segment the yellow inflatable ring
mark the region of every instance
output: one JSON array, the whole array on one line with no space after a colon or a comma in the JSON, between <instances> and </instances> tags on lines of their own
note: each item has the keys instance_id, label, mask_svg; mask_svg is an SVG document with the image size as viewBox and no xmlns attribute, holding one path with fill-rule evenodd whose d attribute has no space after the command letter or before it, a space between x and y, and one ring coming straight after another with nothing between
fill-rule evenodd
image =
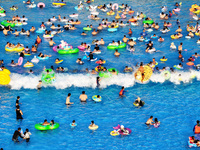
<instances>
[{"instance_id":1,"label":"yellow inflatable ring","mask_svg":"<svg viewBox=\"0 0 200 150\"><path fill-rule=\"evenodd\" d=\"M27 64L27 63L23 66L26 68L30 68L34 66L32 63Z\"/></svg>"},{"instance_id":2,"label":"yellow inflatable ring","mask_svg":"<svg viewBox=\"0 0 200 150\"><path fill-rule=\"evenodd\" d=\"M20 52L25 49L23 48L25 47L12 48L6 47L5 50L10 52L17 51L15 52Z\"/></svg>"},{"instance_id":3,"label":"yellow inflatable ring","mask_svg":"<svg viewBox=\"0 0 200 150\"><path fill-rule=\"evenodd\" d=\"M107 12L107 15L114 15L115 13L116 12L109 13L111 12Z\"/></svg>"},{"instance_id":4,"label":"yellow inflatable ring","mask_svg":"<svg viewBox=\"0 0 200 150\"><path fill-rule=\"evenodd\" d=\"M59 61L54 63L59 64L63 62L63 60L62 60Z\"/></svg>"},{"instance_id":5,"label":"yellow inflatable ring","mask_svg":"<svg viewBox=\"0 0 200 150\"><path fill-rule=\"evenodd\" d=\"M3 69L3 73L4 72L9 75L12 73L7 69Z\"/></svg>"},{"instance_id":6,"label":"yellow inflatable ring","mask_svg":"<svg viewBox=\"0 0 200 150\"><path fill-rule=\"evenodd\" d=\"M163 62L167 61L167 59L160 59L160 61L164 61Z\"/></svg>"},{"instance_id":7,"label":"yellow inflatable ring","mask_svg":"<svg viewBox=\"0 0 200 150\"><path fill-rule=\"evenodd\" d=\"M89 126L88 128L91 130L97 130L98 129L98 125L96 125L93 127Z\"/></svg>"},{"instance_id":8,"label":"yellow inflatable ring","mask_svg":"<svg viewBox=\"0 0 200 150\"><path fill-rule=\"evenodd\" d=\"M146 65L145 67L144 65L144 77L143 82L148 81L150 78L153 72L151 68L150 67ZM140 80L142 80L142 76L140 71L138 71L134 74L136 74L136 80L142 81Z\"/></svg>"},{"instance_id":9,"label":"yellow inflatable ring","mask_svg":"<svg viewBox=\"0 0 200 150\"><path fill-rule=\"evenodd\" d=\"M10 76L6 73L8 72L2 71L0 71L0 85L8 85L10 82ZM4 70L5 70L5 69L4 68Z\"/></svg>"},{"instance_id":10,"label":"yellow inflatable ring","mask_svg":"<svg viewBox=\"0 0 200 150\"><path fill-rule=\"evenodd\" d=\"M113 27L110 26L112 25L107 26L110 28L118 28L120 26L117 25Z\"/></svg>"},{"instance_id":11,"label":"yellow inflatable ring","mask_svg":"<svg viewBox=\"0 0 200 150\"><path fill-rule=\"evenodd\" d=\"M120 134L118 132L112 131L110 133L111 136L118 136Z\"/></svg>"}]
</instances>

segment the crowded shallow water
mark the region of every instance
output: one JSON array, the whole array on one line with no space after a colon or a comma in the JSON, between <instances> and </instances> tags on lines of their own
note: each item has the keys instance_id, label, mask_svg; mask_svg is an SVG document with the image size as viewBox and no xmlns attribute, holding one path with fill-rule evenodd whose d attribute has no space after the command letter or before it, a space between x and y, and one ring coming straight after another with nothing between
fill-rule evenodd
<instances>
[{"instance_id":1,"label":"crowded shallow water","mask_svg":"<svg viewBox=\"0 0 200 150\"><path fill-rule=\"evenodd\" d=\"M64 40L74 47L78 46L83 42L91 44L93 40L103 38L105 42L105 46L100 46L102 53L94 57L106 59L106 68L117 68L120 72L118 76L107 79L102 79L100 89L96 89L96 76L89 75L83 71L87 68L90 70L98 66L93 62L84 61L84 65L80 65L76 64L76 59L84 57L84 52L68 55L59 55L49 47L48 41L42 38L43 42L38 46L38 51L53 56L46 60L42 60L32 68L35 74L29 74L27 69L22 66L16 67L12 67L8 65L12 59L17 62L19 57L16 53L12 53L4 51L6 42L16 43L20 42L26 46L32 47L38 34L33 32L29 37L20 35L18 38L13 35L4 36L0 31L1 36L0 55L4 61L4 65L11 71L11 77L10 88L3 86L1 88L1 114L0 145L5 149L46 149L104 149L129 149L133 148L140 149L156 149L161 146L164 149L188 149L188 137L193 135L192 129L198 117L198 94L197 90L199 86L200 73L193 68L186 65L188 58L196 52L199 53L199 47L197 43L198 37L187 39L185 37L188 33L185 26L191 21L190 25L196 26L196 21L192 19L189 9L196 1L183 2L180 13L168 20L172 25L168 34L163 34L159 31L154 31L148 34L148 38L154 33L162 37L166 40L161 43L156 40L153 40L155 48L161 52L151 53L145 53L146 46L144 42L137 42L134 54L124 49L119 50L121 56L117 58L113 56L114 50L107 50L107 45L113 41L122 40L124 34L128 36L129 27L133 32L132 37L138 37L143 28L142 23L138 26L119 27L118 31L111 33L106 30L101 31L98 35L92 36L89 31L87 36L81 36L82 28L89 24L97 28L99 21L90 20L86 17L91 13L85 9L78 11L79 17L81 24L76 26L77 30L64 32L54 36L53 40L58 44ZM27 8L25 4L14 1L10 1L7 3L2 3L3 8L7 11L6 16L2 17L0 21L7 19L11 19L13 15L25 15L28 19L28 25L22 27L26 30L30 29L32 25L39 29L41 22L46 22L48 19L59 15L68 17L70 14L78 12L74 8L80 1L69 1L66 6L59 8L53 8L51 3L47 1L43 1L47 6L43 9L36 8L32 9ZM137 83L133 73L123 73L124 66L134 67L139 62L149 63L154 57L158 62L159 69L166 67L172 67L180 63L177 50L170 50L170 45L172 41L177 46L183 41L183 47L188 50L182 53L185 59L181 73L181 81L179 76L180 72L171 74L171 78L167 81L158 73L152 75L149 82L144 84ZM176 1L154 1L153 5L150 1L144 1L134 2L126 0L122 3L127 3L136 12L142 12L151 18L162 27L163 22L160 18L161 6L165 5L170 10L174 9L174 5ZM59 66L69 69L64 73L57 73L55 82L50 85L44 85L40 91L36 89L38 82L41 78L41 72L45 65L48 69L52 64L56 68ZM30 142L15 143L11 140L13 132L20 126L24 131L27 127L32 134ZM45 119L51 120L53 119L60 124L59 128L55 130L42 132L35 129L34 125ZM109 134L117 124L122 124L126 127L130 128L133 132L128 136L120 136L114 137ZM17 96L21 97L20 102L22 103L20 107L23 112L23 121L16 121L15 112L15 101ZM144 122L152 115L160 120L161 124L159 128L147 128ZM176 40L172 40L170 37L179 26L175 23L178 18L180 21L180 25L183 30L183 37ZM132 104L139 95L146 102L143 108L136 108ZM80 103L79 96L84 89L89 98L88 103ZM88 128L92 119L100 127L94 132L90 131ZM68 107L64 104L68 93L72 93L71 100L74 104ZM122 85L129 91L125 93L126 97L119 99L119 92ZM96 104L92 99L93 95L102 95L102 102ZM115 16L108 16L99 10L101 19L107 18L112 21ZM69 125L72 121L76 119L77 126L73 131ZM99 2L95 0L92 5L108 4L110 1ZM54 63L56 58L63 59L63 63L58 65ZM17 5L19 9L15 11L8 9L13 5ZM24 62L32 59L34 55L24 57ZM165 62L159 61L164 56L169 60ZM199 58L196 58L195 65L199 64ZM21 26L13 28L20 30ZM65 23L55 22L56 25ZM132 16L127 14L127 18ZM190 78L195 75L195 79ZM119 1L111 1L119 3Z\"/></svg>"}]
</instances>

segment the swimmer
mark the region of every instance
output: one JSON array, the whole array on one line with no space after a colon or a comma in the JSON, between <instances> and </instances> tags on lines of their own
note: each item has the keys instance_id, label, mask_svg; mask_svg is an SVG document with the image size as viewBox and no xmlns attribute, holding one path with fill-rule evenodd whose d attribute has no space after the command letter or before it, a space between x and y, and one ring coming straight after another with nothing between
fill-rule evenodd
<instances>
[{"instance_id":1,"label":"swimmer","mask_svg":"<svg viewBox=\"0 0 200 150\"><path fill-rule=\"evenodd\" d=\"M97 77L96 79L97 89L100 85L100 81L101 81L100 77Z\"/></svg>"},{"instance_id":2,"label":"swimmer","mask_svg":"<svg viewBox=\"0 0 200 150\"><path fill-rule=\"evenodd\" d=\"M76 61L76 63L77 63L81 65L85 64L84 63L81 59L82 58L78 58Z\"/></svg>"},{"instance_id":3,"label":"swimmer","mask_svg":"<svg viewBox=\"0 0 200 150\"><path fill-rule=\"evenodd\" d=\"M30 32L35 32L36 29L33 25L30 30Z\"/></svg>"},{"instance_id":4,"label":"swimmer","mask_svg":"<svg viewBox=\"0 0 200 150\"><path fill-rule=\"evenodd\" d=\"M157 22L154 27L154 29L158 30L159 28L159 26Z\"/></svg>"},{"instance_id":5,"label":"swimmer","mask_svg":"<svg viewBox=\"0 0 200 150\"><path fill-rule=\"evenodd\" d=\"M21 96L17 96L16 105L17 107L19 104L23 104L21 103L19 103L20 97Z\"/></svg>"},{"instance_id":6,"label":"swimmer","mask_svg":"<svg viewBox=\"0 0 200 150\"><path fill-rule=\"evenodd\" d=\"M144 103L139 96L135 101L134 104L136 104L136 106L140 106L141 107L145 105L142 103Z\"/></svg>"},{"instance_id":7,"label":"swimmer","mask_svg":"<svg viewBox=\"0 0 200 150\"><path fill-rule=\"evenodd\" d=\"M55 63L58 63L60 61L59 58L56 58L55 61Z\"/></svg>"},{"instance_id":8,"label":"swimmer","mask_svg":"<svg viewBox=\"0 0 200 150\"><path fill-rule=\"evenodd\" d=\"M156 117L154 120L154 125L153 123L154 127L157 127L155 128L159 127L160 123Z\"/></svg>"},{"instance_id":9,"label":"swimmer","mask_svg":"<svg viewBox=\"0 0 200 150\"><path fill-rule=\"evenodd\" d=\"M93 36L98 34L99 33L98 29L97 32L94 28L92 34Z\"/></svg>"},{"instance_id":10,"label":"swimmer","mask_svg":"<svg viewBox=\"0 0 200 150\"><path fill-rule=\"evenodd\" d=\"M21 32L17 31L17 30L16 28L14 33L10 32L14 35L17 36L19 36L19 33Z\"/></svg>"},{"instance_id":11,"label":"swimmer","mask_svg":"<svg viewBox=\"0 0 200 150\"><path fill-rule=\"evenodd\" d=\"M132 31L130 27L129 29L129 32L128 33L130 37L132 35Z\"/></svg>"},{"instance_id":12,"label":"swimmer","mask_svg":"<svg viewBox=\"0 0 200 150\"><path fill-rule=\"evenodd\" d=\"M156 65L158 63L154 60L156 59L154 57L152 60L153 65Z\"/></svg>"},{"instance_id":13,"label":"swimmer","mask_svg":"<svg viewBox=\"0 0 200 150\"><path fill-rule=\"evenodd\" d=\"M85 91L82 91L82 93L79 97L80 101L82 102L86 102L88 97L87 96L85 93Z\"/></svg>"},{"instance_id":14,"label":"swimmer","mask_svg":"<svg viewBox=\"0 0 200 150\"><path fill-rule=\"evenodd\" d=\"M46 126L44 125L49 125L51 124L47 122L47 119L45 119L42 125Z\"/></svg>"},{"instance_id":15,"label":"swimmer","mask_svg":"<svg viewBox=\"0 0 200 150\"><path fill-rule=\"evenodd\" d=\"M54 39L50 38L49 45L50 46L54 46L52 45L57 44L52 40Z\"/></svg>"},{"instance_id":16,"label":"swimmer","mask_svg":"<svg viewBox=\"0 0 200 150\"><path fill-rule=\"evenodd\" d=\"M40 90L42 85L42 81L40 79L39 82L37 86L37 89Z\"/></svg>"},{"instance_id":17,"label":"swimmer","mask_svg":"<svg viewBox=\"0 0 200 150\"><path fill-rule=\"evenodd\" d=\"M96 74L97 74L95 70L93 69L92 68L91 74L95 75Z\"/></svg>"},{"instance_id":18,"label":"swimmer","mask_svg":"<svg viewBox=\"0 0 200 150\"><path fill-rule=\"evenodd\" d=\"M114 68L111 73L113 74L111 75L117 75L117 70L116 72Z\"/></svg>"},{"instance_id":19,"label":"swimmer","mask_svg":"<svg viewBox=\"0 0 200 150\"><path fill-rule=\"evenodd\" d=\"M98 30L102 30L103 28L103 27L100 23L99 26L97 28Z\"/></svg>"},{"instance_id":20,"label":"swimmer","mask_svg":"<svg viewBox=\"0 0 200 150\"><path fill-rule=\"evenodd\" d=\"M105 43L102 37L101 40L99 42L100 45L104 45Z\"/></svg>"},{"instance_id":21,"label":"swimmer","mask_svg":"<svg viewBox=\"0 0 200 150\"><path fill-rule=\"evenodd\" d=\"M71 126L75 127L76 125L76 123L74 119L71 124Z\"/></svg>"},{"instance_id":22,"label":"swimmer","mask_svg":"<svg viewBox=\"0 0 200 150\"><path fill-rule=\"evenodd\" d=\"M176 49L176 47L173 41L170 46L171 49Z\"/></svg>"},{"instance_id":23,"label":"swimmer","mask_svg":"<svg viewBox=\"0 0 200 150\"><path fill-rule=\"evenodd\" d=\"M75 104L72 102L70 102L71 93L68 93L68 95L66 99L66 103L64 104L68 105Z\"/></svg>"},{"instance_id":24,"label":"swimmer","mask_svg":"<svg viewBox=\"0 0 200 150\"><path fill-rule=\"evenodd\" d=\"M122 40L124 43L127 43L128 39L129 40L126 36L125 34L124 37Z\"/></svg>"},{"instance_id":25,"label":"swimmer","mask_svg":"<svg viewBox=\"0 0 200 150\"><path fill-rule=\"evenodd\" d=\"M153 125L153 116L150 116L150 117L145 124L148 126Z\"/></svg>"},{"instance_id":26,"label":"swimmer","mask_svg":"<svg viewBox=\"0 0 200 150\"><path fill-rule=\"evenodd\" d=\"M194 55L191 56L194 56L196 58L200 56L196 51Z\"/></svg>"},{"instance_id":27,"label":"swimmer","mask_svg":"<svg viewBox=\"0 0 200 150\"><path fill-rule=\"evenodd\" d=\"M119 55L121 54L117 51L119 50L115 50L114 55L117 57L121 56Z\"/></svg>"},{"instance_id":28,"label":"swimmer","mask_svg":"<svg viewBox=\"0 0 200 150\"><path fill-rule=\"evenodd\" d=\"M158 40L160 42L164 42L164 38L163 38L160 36Z\"/></svg>"},{"instance_id":29,"label":"swimmer","mask_svg":"<svg viewBox=\"0 0 200 150\"><path fill-rule=\"evenodd\" d=\"M181 27L179 26L178 25L178 29L175 31L181 33L182 31Z\"/></svg>"},{"instance_id":30,"label":"swimmer","mask_svg":"<svg viewBox=\"0 0 200 150\"><path fill-rule=\"evenodd\" d=\"M34 73L31 68L29 72L27 73L32 74Z\"/></svg>"},{"instance_id":31,"label":"swimmer","mask_svg":"<svg viewBox=\"0 0 200 150\"><path fill-rule=\"evenodd\" d=\"M98 126L94 124L94 121L91 121L91 124L88 126L93 127Z\"/></svg>"},{"instance_id":32,"label":"swimmer","mask_svg":"<svg viewBox=\"0 0 200 150\"><path fill-rule=\"evenodd\" d=\"M14 60L11 60L11 64L9 65L13 66L17 66L17 63L14 62Z\"/></svg>"},{"instance_id":33,"label":"swimmer","mask_svg":"<svg viewBox=\"0 0 200 150\"><path fill-rule=\"evenodd\" d=\"M138 70L141 74L142 78L141 81L143 84L144 77L145 79L144 73L144 69L142 61L140 64L140 68L139 66ZM135 74L135 79L137 76L137 71Z\"/></svg>"},{"instance_id":34,"label":"swimmer","mask_svg":"<svg viewBox=\"0 0 200 150\"><path fill-rule=\"evenodd\" d=\"M183 47L182 49L183 44L182 41L178 47L178 51L183 51Z\"/></svg>"},{"instance_id":35,"label":"swimmer","mask_svg":"<svg viewBox=\"0 0 200 150\"><path fill-rule=\"evenodd\" d=\"M49 57L51 57L51 55L47 55L45 54L39 53L38 57L44 58Z\"/></svg>"},{"instance_id":36,"label":"swimmer","mask_svg":"<svg viewBox=\"0 0 200 150\"><path fill-rule=\"evenodd\" d=\"M13 135L12 140L15 142L19 142L18 137L19 137L23 138L23 134L22 136L21 131L22 131L21 128L17 128L19 129L17 131L16 129Z\"/></svg>"},{"instance_id":37,"label":"swimmer","mask_svg":"<svg viewBox=\"0 0 200 150\"><path fill-rule=\"evenodd\" d=\"M124 72L133 72L131 70L133 69L127 66L125 66Z\"/></svg>"},{"instance_id":38,"label":"swimmer","mask_svg":"<svg viewBox=\"0 0 200 150\"><path fill-rule=\"evenodd\" d=\"M83 35L85 35L83 36L87 35L84 31L80 34Z\"/></svg>"},{"instance_id":39,"label":"swimmer","mask_svg":"<svg viewBox=\"0 0 200 150\"><path fill-rule=\"evenodd\" d=\"M78 28L75 28L75 25L71 25L73 26L69 27L70 30L76 30Z\"/></svg>"},{"instance_id":40,"label":"swimmer","mask_svg":"<svg viewBox=\"0 0 200 150\"><path fill-rule=\"evenodd\" d=\"M31 134L27 128L24 133L24 135L23 139L27 140L25 141L28 142L30 141L30 136Z\"/></svg>"},{"instance_id":41,"label":"swimmer","mask_svg":"<svg viewBox=\"0 0 200 150\"><path fill-rule=\"evenodd\" d=\"M119 93L120 98L121 97L125 97L124 93L128 91L125 91L125 89L123 85Z\"/></svg>"},{"instance_id":42,"label":"swimmer","mask_svg":"<svg viewBox=\"0 0 200 150\"><path fill-rule=\"evenodd\" d=\"M42 43L42 40L39 36L39 34L36 39L35 44L39 44Z\"/></svg>"}]
</instances>

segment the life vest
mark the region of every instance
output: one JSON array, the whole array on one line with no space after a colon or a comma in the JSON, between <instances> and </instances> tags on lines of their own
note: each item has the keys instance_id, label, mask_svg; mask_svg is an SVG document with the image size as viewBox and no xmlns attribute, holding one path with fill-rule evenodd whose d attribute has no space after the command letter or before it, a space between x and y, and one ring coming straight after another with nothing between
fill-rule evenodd
<instances>
[{"instance_id":1,"label":"life vest","mask_svg":"<svg viewBox=\"0 0 200 150\"><path fill-rule=\"evenodd\" d=\"M40 39L42 38L37 38L36 40L37 44L40 44L42 40Z\"/></svg>"},{"instance_id":2,"label":"life vest","mask_svg":"<svg viewBox=\"0 0 200 150\"><path fill-rule=\"evenodd\" d=\"M123 95L124 94L124 90L122 89L119 93L119 95Z\"/></svg>"},{"instance_id":3,"label":"life vest","mask_svg":"<svg viewBox=\"0 0 200 150\"><path fill-rule=\"evenodd\" d=\"M200 134L200 126L196 125L195 128L195 134Z\"/></svg>"}]
</instances>

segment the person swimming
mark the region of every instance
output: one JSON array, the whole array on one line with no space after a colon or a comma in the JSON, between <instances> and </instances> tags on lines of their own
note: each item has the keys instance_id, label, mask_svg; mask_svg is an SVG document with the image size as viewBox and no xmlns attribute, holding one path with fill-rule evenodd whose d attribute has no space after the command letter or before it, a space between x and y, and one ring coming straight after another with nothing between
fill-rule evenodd
<instances>
[{"instance_id":1,"label":"person swimming","mask_svg":"<svg viewBox=\"0 0 200 150\"><path fill-rule=\"evenodd\" d=\"M148 126L153 125L154 121L153 123L153 116L150 116L150 117L145 124Z\"/></svg>"},{"instance_id":2,"label":"person swimming","mask_svg":"<svg viewBox=\"0 0 200 150\"><path fill-rule=\"evenodd\" d=\"M142 101L140 97L139 97L135 100L134 104L137 106L141 106L140 107L144 106L144 102Z\"/></svg>"}]
</instances>

